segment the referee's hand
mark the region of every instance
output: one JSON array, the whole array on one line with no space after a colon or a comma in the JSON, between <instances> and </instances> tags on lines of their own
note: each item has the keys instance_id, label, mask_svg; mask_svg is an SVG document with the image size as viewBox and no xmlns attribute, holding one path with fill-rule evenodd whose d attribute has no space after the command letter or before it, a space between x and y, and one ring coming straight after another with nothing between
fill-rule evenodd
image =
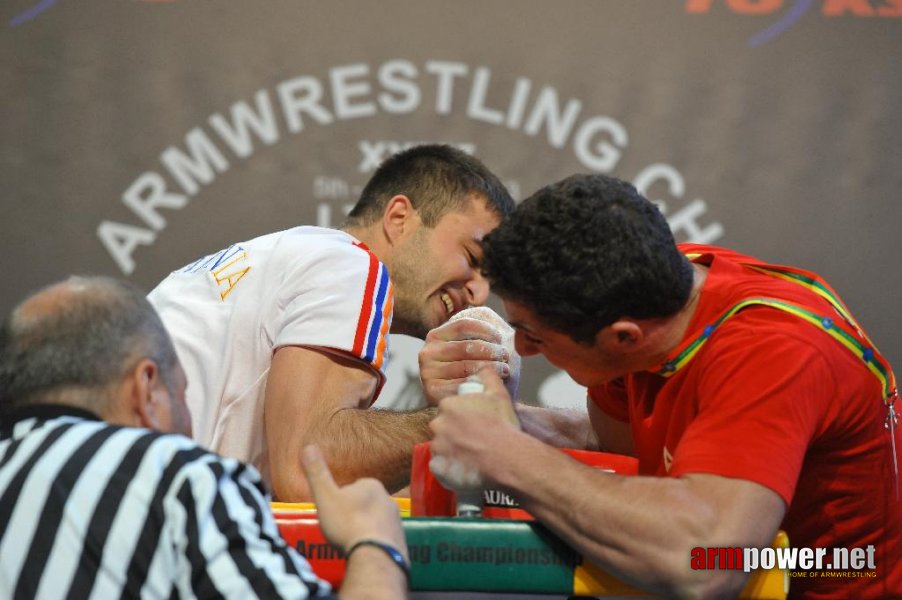
<instances>
[{"instance_id":1,"label":"referee's hand","mask_svg":"<svg viewBox=\"0 0 902 600\"><path fill-rule=\"evenodd\" d=\"M406 541L400 521L398 506L390 497L381 482L372 478L363 478L341 487L337 485L319 448L313 445L303 448L303 467L316 504L320 526L327 539L333 544L347 551L355 542L364 539L376 539L394 546L409 560Z\"/></svg>"}]
</instances>

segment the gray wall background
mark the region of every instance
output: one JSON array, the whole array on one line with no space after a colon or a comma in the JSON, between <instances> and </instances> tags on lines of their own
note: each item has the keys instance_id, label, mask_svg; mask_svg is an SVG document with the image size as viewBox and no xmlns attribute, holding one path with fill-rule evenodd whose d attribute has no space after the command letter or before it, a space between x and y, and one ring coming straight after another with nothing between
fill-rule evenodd
<instances>
[{"instance_id":1,"label":"gray wall background","mask_svg":"<svg viewBox=\"0 0 902 600\"><path fill-rule=\"evenodd\" d=\"M576 172L603 171L635 182L660 203L679 240L711 242L819 272L836 287L892 363L902 362L897 312L902 290L900 235L902 220L902 76L902 6L894 0L555 0L380 1L112 0L8 0L0 6L0 180L3 184L0 250L3 277L0 306L4 314L27 292L76 272L126 276L148 290L171 270L239 240L300 224L336 224L380 157L411 142L440 141L464 145L491 166L521 199L542 185ZM521 387L525 396L548 403L577 402L582 394L539 360L529 360ZM409 395L415 378L415 342L399 339L387 399Z\"/></svg>"}]
</instances>

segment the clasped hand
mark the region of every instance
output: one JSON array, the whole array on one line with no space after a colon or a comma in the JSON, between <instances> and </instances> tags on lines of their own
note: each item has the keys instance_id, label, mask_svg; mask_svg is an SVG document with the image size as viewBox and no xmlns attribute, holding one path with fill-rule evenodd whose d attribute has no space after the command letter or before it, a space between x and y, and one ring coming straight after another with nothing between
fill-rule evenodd
<instances>
[{"instance_id":1,"label":"clasped hand","mask_svg":"<svg viewBox=\"0 0 902 600\"><path fill-rule=\"evenodd\" d=\"M483 393L450 396L440 401L438 416L429 424L434 436L431 446L432 460L429 466L435 476L449 489L462 490L483 488L487 479L491 479L491 461L495 446L501 438L498 434L505 430L519 430L520 426L513 404L502 381L492 366L480 370L477 375L486 388Z\"/></svg>"},{"instance_id":2,"label":"clasped hand","mask_svg":"<svg viewBox=\"0 0 902 600\"><path fill-rule=\"evenodd\" d=\"M519 380L520 360L513 346L513 330L496 314L485 306L464 310L460 315L429 333L419 354L420 377L427 402L434 407L444 398L455 395L460 384L484 367L490 367L504 382L511 397L516 398Z\"/></svg>"}]
</instances>

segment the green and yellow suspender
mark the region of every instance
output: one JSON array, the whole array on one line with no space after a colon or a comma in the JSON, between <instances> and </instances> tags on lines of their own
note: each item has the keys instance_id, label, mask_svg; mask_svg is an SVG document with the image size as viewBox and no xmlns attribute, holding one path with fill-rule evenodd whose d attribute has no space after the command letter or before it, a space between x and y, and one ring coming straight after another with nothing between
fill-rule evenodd
<instances>
[{"instance_id":1,"label":"green and yellow suspender","mask_svg":"<svg viewBox=\"0 0 902 600\"><path fill-rule=\"evenodd\" d=\"M741 262L744 266L803 286L825 299L837 312L848 327L848 331L835 322L829 315L821 315L807 308L782 300L765 297L754 297L743 300L730 307L717 319L686 339L653 373L666 377L672 376L689 363L717 328L725 321L746 307L754 305L764 305L792 314L821 329L862 361L881 383L887 414L884 426L890 433L897 498L899 494L899 478L894 431L899 419L894 407L898 394L895 377L888 362L879 352L854 319L834 290L820 277L802 270L781 266ZM691 260L698 258L702 253L685 255Z\"/></svg>"}]
</instances>

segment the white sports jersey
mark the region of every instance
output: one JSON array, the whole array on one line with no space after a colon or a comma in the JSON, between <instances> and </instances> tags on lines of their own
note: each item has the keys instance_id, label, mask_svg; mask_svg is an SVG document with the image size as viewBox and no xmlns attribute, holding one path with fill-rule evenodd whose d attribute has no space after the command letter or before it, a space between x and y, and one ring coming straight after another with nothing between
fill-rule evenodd
<instances>
[{"instance_id":1,"label":"white sports jersey","mask_svg":"<svg viewBox=\"0 0 902 600\"><path fill-rule=\"evenodd\" d=\"M263 429L263 397L273 352L281 346L310 346L338 351L358 357L376 371L382 387L393 301L392 287L385 266L359 241L343 231L314 227L298 227L230 246L170 274L148 296L170 333L188 379L187 402L192 417L194 438L202 445L224 455L263 467L266 451Z\"/></svg>"}]
</instances>

